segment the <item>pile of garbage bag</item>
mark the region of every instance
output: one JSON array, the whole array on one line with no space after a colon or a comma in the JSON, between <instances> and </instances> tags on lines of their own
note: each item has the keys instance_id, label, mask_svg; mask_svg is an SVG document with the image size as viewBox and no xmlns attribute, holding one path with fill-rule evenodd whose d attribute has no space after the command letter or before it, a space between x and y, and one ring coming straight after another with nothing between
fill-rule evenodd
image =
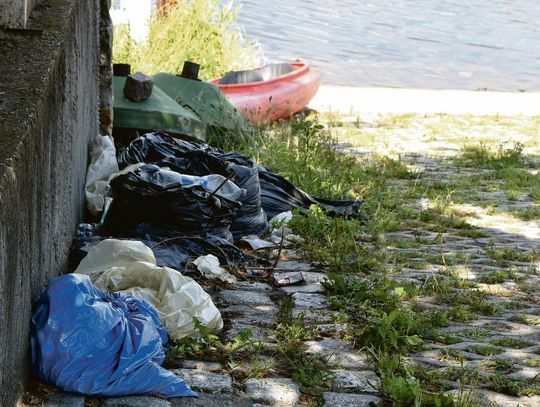
<instances>
[{"instance_id":1,"label":"pile of garbage bag","mask_svg":"<svg viewBox=\"0 0 540 407\"><path fill-rule=\"evenodd\" d=\"M199 336L198 323L216 333L224 326L221 315L209 296L198 283L184 274L197 270L206 278L229 284L238 280L225 269L250 264L254 261L232 242L247 244L254 250L283 243L292 209L319 205L330 214L361 218L360 201L330 201L313 197L250 158L236 152L226 152L202 143L175 138L155 131L135 139L117 159L112 138L102 137L93 141L85 191L89 213L96 218L101 216L99 224L80 224L71 250L74 273L52 279L34 310L31 328L32 365L37 377L66 391L96 396L114 396L138 394L160 394L166 397L196 396L180 378L161 367L170 335L174 340ZM277 219L278 226L266 240L261 239L270 229L270 220Z\"/></svg>"},{"instance_id":2,"label":"pile of garbage bag","mask_svg":"<svg viewBox=\"0 0 540 407\"><path fill-rule=\"evenodd\" d=\"M34 374L45 383L57 386L63 391L103 397L142 394L160 394L166 397L197 396L184 381L173 373L161 367L168 341L166 333L154 308L146 301L117 293L106 293L95 288L87 275L69 274L52 279L37 304L31 320L31 334L32 363Z\"/></svg>"},{"instance_id":3,"label":"pile of garbage bag","mask_svg":"<svg viewBox=\"0 0 540 407\"><path fill-rule=\"evenodd\" d=\"M281 213L297 208L308 208L312 205L319 205L332 214L359 218L363 216L360 208L362 201L356 200L331 201L314 197L299 189L282 177L273 173L263 166L257 166L252 159L235 152L227 152L204 144L173 138L163 133L156 132L147 134L135 140L123 151L118 160L120 169L142 162L172 169L180 173L201 176L212 174L219 174L226 177L233 171L237 174L242 173L246 174L234 182L240 187L248 191L241 201L242 206L236 210L232 226L236 239L246 235L263 235L267 229L267 220ZM260 214L261 208L266 216Z\"/></svg>"}]
</instances>

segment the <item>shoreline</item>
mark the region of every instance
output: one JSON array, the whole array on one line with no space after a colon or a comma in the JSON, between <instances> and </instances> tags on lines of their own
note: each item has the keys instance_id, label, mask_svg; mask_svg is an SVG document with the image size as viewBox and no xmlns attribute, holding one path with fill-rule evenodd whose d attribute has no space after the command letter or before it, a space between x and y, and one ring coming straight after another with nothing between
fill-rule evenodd
<instances>
[{"instance_id":1,"label":"shoreline","mask_svg":"<svg viewBox=\"0 0 540 407\"><path fill-rule=\"evenodd\" d=\"M494 115L498 114L508 116L522 115L527 116L540 116L540 92L517 92L419 89L367 87L360 87L329 85L321 85L318 92L308 106L322 113L329 112L348 115L377 113L384 114L435 114L439 113L450 114Z\"/></svg>"}]
</instances>

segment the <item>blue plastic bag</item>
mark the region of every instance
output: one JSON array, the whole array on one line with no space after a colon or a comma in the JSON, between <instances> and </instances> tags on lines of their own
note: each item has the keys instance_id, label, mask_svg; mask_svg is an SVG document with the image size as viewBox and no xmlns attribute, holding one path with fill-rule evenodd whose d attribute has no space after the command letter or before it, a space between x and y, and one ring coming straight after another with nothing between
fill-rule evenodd
<instances>
[{"instance_id":1,"label":"blue plastic bag","mask_svg":"<svg viewBox=\"0 0 540 407\"><path fill-rule=\"evenodd\" d=\"M87 275L69 274L51 280L46 291L41 297L32 316L31 331L32 364L35 375L46 383L54 385L65 391L95 396L117 396L141 394L160 394L167 397L197 396L181 378L161 367L165 356L164 348L167 344L167 335L153 307L146 302L127 296L105 293L96 289Z\"/></svg>"}]
</instances>

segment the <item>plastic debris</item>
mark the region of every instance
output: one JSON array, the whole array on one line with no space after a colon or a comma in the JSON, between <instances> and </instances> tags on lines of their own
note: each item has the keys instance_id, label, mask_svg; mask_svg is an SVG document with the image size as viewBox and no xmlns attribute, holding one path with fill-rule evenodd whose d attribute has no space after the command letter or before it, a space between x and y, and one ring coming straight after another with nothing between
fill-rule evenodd
<instances>
[{"instance_id":1,"label":"plastic debris","mask_svg":"<svg viewBox=\"0 0 540 407\"><path fill-rule=\"evenodd\" d=\"M104 199L109 187L109 179L112 174L116 173L119 169L116 157L116 152L113 139L109 136L103 136L97 135L92 141L90 157L90 163L87 171L85 188L86 204L88 209L92 215L97 216L102 212L104 205Z\"/></svg>"},{"instance_id":2,"label":"plastic debris","mask_svg":"<svg viewBox=\"0 0 540 407\"><path fill-rule=\"evenodd\" d=\"M287 276L287 277L280 279L275 278L275 284L278 286L288 286L301 285L306 284L307 280L307 278L306 274L302 272L298 272Z\"/></svg>"},{"instance_id":3,"label":"plastic debris","mask_svg":"<svg viewBox=\"0 0 540 407\"><path fill-rule=\"evenodd\" d=\"M202 235L211 234L231 241L230 226L233 221L235 212L242 204L238 201L246 192L222 176L218 174L199 177L182 174L150 164L145 164L133 171L114 177L111 182L111 192L113 201L103 226L114 234L131 231L142 223L148 223L153 227L175 229L187 235Z\"/></svg>"},{"instance_id":4,"label":"plastic debris","mask_svg":"<svg viewBox=\"0 0 540 407\"><path fill-rule=\"evenodd\" d=\"M120 292L138 298L146 300L155 307L159 316L169 335L177 339L188 336L196 337L200 334L193 324L193 317L212 331L218 331L224 326L220 313L213 303L209 295L192 279L169 267L158 267L154 256L150 248L143 243L138 241L108 239L101 242L89 250L88 254L81 262L75 272L89 275L97 288L110 292Z\"/></svg>"},{"instance_id":5,"label":"plastic debris","mask_svg":"<svg viewBox=\"0 0 540 407\"><path fill-rule=\"evenodd\" d=\"M88 276L77 274L68 274L51 280L46 290L38 302L32 317L30 338L32 353L32 364L35 375L44 382L56 386L64 391L88 395L105 397L144 394L160 394L166 397L197 396L181 378L161 367L165 354L164 349L167 345L167 335L153 307L145 301L119 294L108 294L98 290L93 286Z\"/></svg>"},{"instance_id":6,"label":"plastic debris","mask_svg":"<svg viewBox=\"0 0 540 407\"><path fill-rule=\"evenodd\" d=\"M320 206L332 215L360 218L362 219L365 217L360 208L362 200L336 200L336 201L313 197L295 186L283 177L272 172L259 165L259 176L261 188L261 204L269 219L283 212L290 211L296 208L308 208L312 205Z\"/></svg>"},{"instance_id":7,"label":"plastic debris","mask_svg":"<svg viewBox=\"0 0 540 407\"><path fill-rule=\"evenodd\" d=\"M314 197L297 188L283 177L273 173L264 167L256 165L252 159L235 152L226 153L221 150L205 144L188 141L171 137L164 133L155 132L146 134L135 140L124 150L119 159L120 168L133 164L142 162L154 164L163 167L167 167L176 172L200 176L211 174L218 174L226 176L233 170L237 173L237 177L234 182L248 191L241 201L242 206L237 208L231 228L236 239L245 235L254 234L260 236L265 233L267 225L266 219L262 217L258 205L263 209L268 220L281 212L291 211L296 208L308 208L312 205L319 205L333 215L363 218L364 216L360 209L362 201L354 200L332 201ZM238 176L242 171L234 165L244 167L245 174L252 173L249 177ZM255 185L257 178L259 185ZM260 189L259 195L255 192Z\"/></svg>"},{"instance_id":8,"label":"plastic debris","mask_svg":"<svg viewBox=\"0 0 540 407\"><path fill-rule=\"evenodd\" d=\"M218 279L225 282L229 283L233 283L237 281L235 277L222 268L220 266L218 258L211 254L207 255L201 256L194 260L193 263L201 273L204 276L210 279Z\"/></svg>"},{"instance_id":9,"label":"plastic debris","mask_svg":"<svg viewBox=\"0 0 540 407\"><path fill-rule=\"evenodd\" d=\"M262 239L255 235L247 235L249 236L244 236L241 240L241 241L246 243L254 250L259 250L259 249L275 247L277 245L276 244L270 241Z\"/></svg>"},{"instance_id":10,"label":"plastic debris","mask_svg":"<svg viewBox=\"0 0 540 407\"><path fill-rule=\"evenodd\" d=\"M174 138L164 133L155 132L147 134L133 141L123 152L119 158L120 168L137 163L143 162L169 168L177 173L204 176L211 174L218 174L226 177L234 172L235 176L232 182L246 191L245 195L238 200L242 204L236 209L230 229L235 240L250 234L263 235L267 230L268 226L266 214L261 205L261 189L259 179L259 169L252 160L237 153L224 153L223 151L205 144Z\"/></svg>"},{"instance_id":11,"label":"plastic debris","mask_svg":"<svg viewBox=\"0 0 540 407\"><path fill-rule=\"evenodd\" d=\"M138 240L150 247L156 259L157 265L161 267L165 266L173 268L185 274L194 272L192 268L187 267L197 257L209 254L216 256L221 264L227 267L238 267L251 265L254 261L241 250L227 240L211 235L205 237L197 236L187 236L179 235L177 231L174 232L152 228L147 224L141 224L131 233L114 237L121 240ZM83 223L77 227L75 238L70 249L70 270L75 270L79 263L87 254L91 247L110 237L104 230L96 225Z\"/></svg>"}]
</instances>

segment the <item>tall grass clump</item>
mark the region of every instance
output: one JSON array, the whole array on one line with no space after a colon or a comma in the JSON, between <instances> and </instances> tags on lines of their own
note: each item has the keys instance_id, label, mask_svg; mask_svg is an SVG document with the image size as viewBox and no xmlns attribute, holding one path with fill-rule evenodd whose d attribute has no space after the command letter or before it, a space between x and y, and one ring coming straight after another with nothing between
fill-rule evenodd
<instances>
[{"instance_id":1,"label":"tall grass clump","mask_svg":"<svg viewBox=\"0 0 540 407\"><path fill-rule=\"evenodd\" d=\"M246 39L242 28L236 23L239 8L230 1L222 5L219 0L184 0L162 13L156 13L150 18L148 38L145 43L138 43L131 38L128 26L117 26L114 33L113 62L118 63L130 63L133 70L153 74L160 72L180 73L182 69L184 61L192 61L201 64L200 78L206 80L221 76L229 70L247 69L259 65L262 55L259 44Z\"/></svg>"}]
</instances>

